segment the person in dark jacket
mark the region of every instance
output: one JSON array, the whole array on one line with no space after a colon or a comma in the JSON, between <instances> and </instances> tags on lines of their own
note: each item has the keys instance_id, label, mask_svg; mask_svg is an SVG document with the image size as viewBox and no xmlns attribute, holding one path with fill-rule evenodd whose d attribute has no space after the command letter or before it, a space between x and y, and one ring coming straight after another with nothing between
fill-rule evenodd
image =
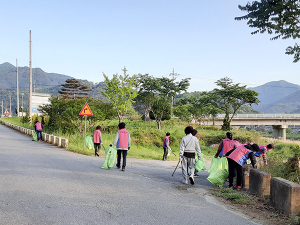
<instances>
[{"instance_id":1,"label":"person in dark jacket","mask_svg":"<svg viewBox=\"0 0 300 225\"><path fill-rule=\"evenodd\" d=\"M256 158L254 155L255 152L259 151L259 146L256 144L253 144L249 145L242 145L238 147L235 149L233 149L225 154L228 160L229 172L229 188L233 187L233 179L235 175L235 169L237 173L237 189L241 189L242 187L243 174L242 167L246 162L248 158L251 160L251 165L252 163L253 168L256 168Z\"/></svg>"},{"instance_id":2,"label":"person in dark jacket","mask_svg":"<svg viewBox=\"0 0 300 225\"><path fill-rule=\"evenodd\" d=\"M43 140L42 136L43 124L38 121L35 125L35 130L37 134L37 141L41 140L42 141Z\"/></svg>"}]
</instances>

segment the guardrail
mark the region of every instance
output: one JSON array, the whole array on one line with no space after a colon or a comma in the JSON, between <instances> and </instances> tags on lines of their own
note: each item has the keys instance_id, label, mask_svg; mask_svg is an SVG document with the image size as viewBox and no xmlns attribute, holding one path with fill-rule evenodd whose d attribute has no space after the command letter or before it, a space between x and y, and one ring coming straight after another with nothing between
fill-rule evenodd
<instances>
[{"instance_id":1,"label":"guardrail","mask_svg":"<svg viewBox=\"0 0 300 225\"><path fill-rule=\"evenodd\" d=\"M235 117L233 118L300 118L300 114L237 114L233 116ZM222 120L225 116L225 114L218 114L216 118L222 118ZM229 117L232 117L232 114L230 114Z\"/></svg>"}]
</instances>

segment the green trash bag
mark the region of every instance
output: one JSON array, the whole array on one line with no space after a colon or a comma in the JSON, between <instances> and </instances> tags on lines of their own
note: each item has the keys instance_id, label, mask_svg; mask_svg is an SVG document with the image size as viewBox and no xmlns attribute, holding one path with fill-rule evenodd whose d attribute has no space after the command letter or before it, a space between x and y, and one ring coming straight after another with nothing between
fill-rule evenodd
<instances>
[{"instance_id":1,"label":"green trash bag","mask_svg":"<svg viewBox=\"0 0 300 225\"><path fill-rule=\"evenodd\" d=\"M90 150L94 150L94 148L93 137L89 136L85 137L85 146Z\"/></svg>"},{"instance_id":2,"label":"green trash bag","mask_svg":"<svg viewBox=\"0 0 300 225\"><path fill-rule=\"evenodd\" d=\"M102 168L107 169L109 169L113 167L114 166L117 153L117 151L114 147L110 147L110 146L105 149L105 160L103 165Z\"/></svg>"},{"instance_id":3,"label":"green trash bag","mask_svg":"<svg viewBox=\"0 0 300 225\"><path fill-rule=\"evenodd\" d=\"M35 132L33 132L32 137L32 141L37 141L37 133Z\"/></svg>"},{"instance_id":4,"label":"green trash bag","mask_svg":"<svg viewBox=\"0 0 300 225\"><path fill-rule=\"evenodd\" d=\"M222 157L218 166L216 169L214 169L207 179L213 184L219 187L222 187L224 184L227 178L229 173L228 172L228 162L226 157Z\"/></svg>"},{"instance_id":5,"label":"green trash bag","mask_svg":"<svg viewBox=\"0 0 300 225\"><path fill-rule=\"evenodd\" d=\"M220 162L220 158L218 156L217 158L213 157L210 167L208 171L208 173L212 173L215 168L217 168L217 166L218 166Z\"/></svg>"},{"instance_id":6,"label":"green trash bag","mask_svg":"<svg viewBox=\"0 0 300 225\"><path fill-rule=\"evenodd\" d=\"M202 159L198 160L198 156L196 152L196 157L195 155L196 162L194 167L198 172L206 169L205 162L204 164L203 158L204 154L202 152L201 154L201 158Z\"/></svg>"}]
</instances>

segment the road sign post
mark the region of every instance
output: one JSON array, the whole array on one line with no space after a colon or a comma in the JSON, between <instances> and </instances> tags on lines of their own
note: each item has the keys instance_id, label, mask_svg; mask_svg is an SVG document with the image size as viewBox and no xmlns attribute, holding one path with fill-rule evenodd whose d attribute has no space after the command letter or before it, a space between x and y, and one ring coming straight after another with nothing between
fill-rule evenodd
<instances>
[{"instance_id":1,"label":"road sign post","mask_svg":"<svg viewBox=\"0 0 300 225\"><path fill-rule=\"evenodd\" d=\"M86 102L84 106L80 112L79 115L84 115L85 117L85 129L84 138L86 135L86 127L87 119L87 115L93 116L93 114L87 102ZM85 145L85 141L84 139L84 143Z\"/></svg>"}]
</instances>

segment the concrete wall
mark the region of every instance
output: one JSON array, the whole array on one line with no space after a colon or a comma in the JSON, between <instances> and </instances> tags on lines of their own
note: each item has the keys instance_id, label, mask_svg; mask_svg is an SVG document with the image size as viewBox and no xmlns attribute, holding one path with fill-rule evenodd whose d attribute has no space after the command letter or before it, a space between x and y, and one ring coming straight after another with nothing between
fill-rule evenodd
<instances>
[{"instance_id":1,"label":"concrete wall","mask_svg":"<svg viewBox=\"0 0 300 225\"><path fill-rule=\"evenodd\" d=\"M250 180L253 181L249 183L249 192L252 194L258 195L258 196L262 197L270 195L270 188L271 174L268 173L264 171L256 169L251 169L250 174Z\"/></svg>"},{"instance_id":2,"label":"concrete wall","mask_svg":"<svg viewBox=\"0 0 300 225\"><path fill-rule=\"evenodd\" d=\"M60 147L66 148L67 150L68 146L68 139L63 139L63 138L52 135L46 134L47 133L42 133L43 142L44 141L50 143L51 143ZM32 136L34 131L29 129L25 128L9 123L2 120L0 120L0 124L2 124L6 126L19 131L24 134L31 136Z\"/></svg>"},{"instance_id":3,"label":"concrete wall","mask_svg":"<svg viewBox=\"0 0 300 225\"><path fill-rule=\"evenodd\" d=\"M270 201L276 208L283 212L287 214L299 215L300 213L300 185L297 184L293 182L284 179L282 178L276 177L271 179Z\"/></svg>"}]
</instances>

